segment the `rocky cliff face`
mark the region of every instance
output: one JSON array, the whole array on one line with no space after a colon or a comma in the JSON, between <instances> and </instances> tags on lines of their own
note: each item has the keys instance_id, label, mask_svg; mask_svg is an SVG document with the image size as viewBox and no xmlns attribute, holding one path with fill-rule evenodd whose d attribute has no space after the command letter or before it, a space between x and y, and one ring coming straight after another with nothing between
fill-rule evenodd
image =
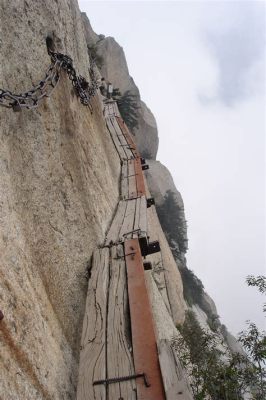
<instances>
[{"instance_id":1,"label":"rocky cliff face","mask_svg":"<svg viewBox=\"0 0 266 400\"><path fill-rule=\"evenodd\" d=\"M139 128L134 129L135 140L140 152L147 158L155 159L158 148L158 135L156 121L151 111L141 99L139 91L132 77L130 76L123 48L116 42L114 38L110 37L103 38L96 35L92 29L86 14L82 13L82 16L84 24L88 46L95 46L97 53L102 59L101 73L104 78L112 83L115 88L119 88L122 94L128 91L132 95L136 96L138 109L137 111Z\"/></svg>"},{"instance_id":2,"label":"rocky cliff face","mask_svg":"<svg viewBox=\"0 0 266 400\"><path fill-rule=\"evenodd\" d=\"M81 327L83 318L87 283L86 277L92 251L103 239L117 202L120 164L110 138L106 132L99 99L93 99L93 114L79 102L67 77L64 73L60 82L50 99L45 99L37 109L15 113L11 110L0 107L1 126L0 131L0 242L1 274L0 307L5 316L0 327L2 360L0 397L6 400L23 399L74 399ZM46 39L48 35L53 38L57 50L72 56L77 71L88 79L89 62L85 37L79 9L76 1L47 1L43 2L6 0L0 3L1 26L0 41L1 62L0 77L1 86L16 92L22 92L30 88L42 78L50 62L46 47Z\"/></svg>"}]
</instances>

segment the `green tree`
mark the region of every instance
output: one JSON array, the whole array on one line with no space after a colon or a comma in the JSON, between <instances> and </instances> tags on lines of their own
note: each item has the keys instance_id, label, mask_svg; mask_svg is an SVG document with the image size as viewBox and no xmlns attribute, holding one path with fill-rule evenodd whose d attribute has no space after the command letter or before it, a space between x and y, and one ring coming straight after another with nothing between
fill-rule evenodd
<instances>
[{"instance_id":1,"label":"green tree","mask_svg":"<svg viewBox=\"0 0 266 400\"><path fill-rule=\"evenodd\" d=\"M180 266L179 271L180 269L181 276L182 278L184 295L185 299L190 306L194 304L198 304L200 307L203 303L204 287L200 279L189 269L185 266Z\"/></svg>"},{"instance_id":2,"label":"green tree","mask_svg":"<svg viewBox=\"0 0 266 400\"><path fill-rule=\"evenodd\" d=\"M174 341L174 346L178 352L182 363L189 375L192 390L195 400L202 400L206 399L219 400L239 400L243 398L243 395L247 390L251 378L247 379L247 369L243 369L246 358L240 355L232 355L225 350L218 350L218 345L223 343L218 334L204 330L199 324L193 312L189 310L186 314L185 324L179 328L181 336ZM222 360L222 355L227 361Z\"/></svg>"},{"instance_id":3,"label":"green tree","mask_svg":"<svg viewBox=\"0 0 266 400\"><path fill-rule=\"evenodd\" d=\"M186 253L187 249L187 231L186 222L184 218L184 208L178 204L174 193L170 189L165 194L163 203L161 205L157 205L156 208L160 222L165 233L169 244L174 256L177 258L179 257L180 253Z\"/></svg>"},{"instance_id":4,"label":"green tree","mask_svg":"<svg viewBox=\"0 0 266 400\"><path fill-rule=\"evenodd\" d=\"M256 400L265 400L266 396L266 332L264 331L260 332L258 328L254 322L247 321L247 329L242 331L239 335L239 340L247 354L249 358L249 360L253 367L254 373L253 391L254 395L253 398ZM251 275L247 277L246 281L249 286L257 287L260 292L265 295L266 293L266 276L259 276L255 277ZM265 312L265 303L262 310Z\"/></svg>"},{"instance_id":5,"label":"green tree","mask_svg":"<svg viewBox=\"0 0 266 400\"><path fill-rule=\"evenodd\" d=\"M175 340L174 345L180 356L181 361L188 372L195 400L242 400L247 392L251 400L266 400L266 332L260 332L255 324L248 321L248 325L247 329L241 332L238 339L247 354L231 353L224 344L224 350L218 350L218 345L223 343L216 331L212 332L202 329L192 311L187 311L186 316L185 323L179 328L181 336ZM258 287L261 293L266 294L266 278L262 276L257 277L249 276L246 281L251 286Z\"/></svg>"},{"instance_id":6,"label":"green tree","mask_svg":"<svg viewBox=\"0 0 266 400\"><path fill-rule=\"evenodd\" d=\"M139 107L137 103L138 97L138 96L134 95L128 90L121 96L117 98L117 104L121 115L126 124L133 134L134 134L134 129L139 128L138 117L139 119L138 112Z\"/></svg>"}]
</instances>

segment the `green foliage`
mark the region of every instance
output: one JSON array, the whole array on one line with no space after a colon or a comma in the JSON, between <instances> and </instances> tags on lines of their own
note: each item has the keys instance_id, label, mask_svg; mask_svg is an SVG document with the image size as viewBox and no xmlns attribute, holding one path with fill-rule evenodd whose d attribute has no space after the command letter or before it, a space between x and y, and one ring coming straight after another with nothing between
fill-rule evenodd
<instances>
[{"instance_id":1,"label":"green foliage","mask_svg":"<svg viewBox=\"0 0 266 400\"><path fill-rule=\"evenodd\" d=\"M207 302L204 297L205 292L204 291L204 287L200 279L189 269L185 266L180 265L179 269L181 274L183 285L183 289L184 297L189 306L191 306L194 304L198 304L202 310L206 313L207 317L208 317L207 322L210 328L213 332L217 331L221 324L220 323L219 316L213 313L211 308Z\"/></svg>"},{"instance_id":2,"label":"green foliage","mask_svg":"<svg viewBox=\"0 0 266 400\"><path fill-rule=\"evenodd\" d=\"M218 344L222 343L217 333L213 332L208 332L201 328L193 312L188 310L184 325L178 328L181 334L179 338L175 340L174 345L180 356L180 360L186 369L189 376L194 397L195 400L242 400L247 393L250 400L265 400L266 396L266 332L260 332L256 325L248 321L248 325L247 329L241 332L238 339L247 354L231 353L227 350L222 351L217 349ZM261 276L257 277L249 276L247 279L248 285L257 287L262 293L266 293L266 277ZM222 325L220 330L226 334L226 328ZM217 322L215 317L210 325Z\"/></svg>"},{"instance_id":3,"label":"green foliage","mask_svg":"<svg viewBox=\"0 0 266 400\"><path fill-rule=\"evenodd\" d=\"M184 295L185 299L190 306L194 304L198 304L200 307L203 303L204 287L200 279L198 279L196 275L191 270L186 267L181 266L180 269L181 276L182 278Z\"/></svg>"},{"instance_id":4,"label":"green foliage","mask_svg":"<svg viewBox=\"0 0 266 400\"><path fill-rule=\"evenodd\" d=\"M250 286L257 287L260 293L265 294L266 294L266 277L261 275L256 277L250 275L250 276L247 277L246 281L249 287ZM264 303L263 307L263 311L266 312L266 303Z\"/></svg>"},{"instance_id":5,"label":"green foliage","mask_svg":"<svg viewBox=\"0 0 266 400\"><path fill-rule=\"evenodd\" d=\"M163 203L161 205L157 205L156 208L160 222L165 233L170 247L173 253L174 257L179 258L180 253L186 253L187 249L187 231L186 222L184 219L184 209L178 204L174 193L170 189L165 194Z\"/></svg>"},{"instance_id":6,"label":"green foliage","mask_svg":"<svg viewBox=\"0 0 266 400\"><path fill-rule=\"evenodd\" d=\"M186 314L185 324L180 329L181 337L175 340L174 346L180 355L181 362L188 372L194 399L199 400L209 399L214 400L238 400L243 399L244 394L249 391L249 387L252 383L254 379L254 370L252 365L247 358L239 354L230 354L229 352L218 350L218 345L222 342L217 334L208 332L201 328L193 312L189 310ZM221 356L226 357L227 361L222 361Z\"/></svg>"},{"instance_id":7,"label":"green foliage","mask_svg":"<svg viewBox=\"0 0 266 400\"><path fill-rule=\"evenodd\" d=\"M247 354L252 365L254 370L253 393L253 399L258 400L264 400L266 397L266 332L264 331L260 332L256 325L248 320L247 323L247 329L239 333L239 341L242 345ZM257 287L262 294L266 294L266 276L248 276L246 280L249 287L250 286ZM265 313L265 303L263 310Z\"/></svg>"},{"instance_id":8,"label":"green foliage","mask_svg":"<svg viewBox=\"0 0 266 400\"><path fill-rule=\"evenodd\" d=\"M118 100L116 99L119 98L121 96L121 92L120 92L119 88L114 88L113 90L112 97L114 100Z\"/></svg>"},{"instance_id":9,"label":"green foliage","mask_svg":"<svg viewBox=\"0 0 266 400\"><path fill-rule=\"evenodd\" d=\"M257 287L259 291L263 294L264 293L266 293L266 277L264 276L259 276L255 277L251 275L249 275L246 279L246 281L249 287L250 286Z\"/></svg>"},{"instance_id":10,"label":"green foliage","mask_svg":"<svg viewBox=\"0 0 266 400\"><path fill-rule=\"evenodd\" d=\"M246 330L242 331L239 335L239 340L243 347L247 353L253 368L253 372L254 378L252 383L253 391L253 398L257 400L265 400L266 396L266 370L265 366L266 362L266 331L259 332L258 328L254 323L248 322L248 326Z\"/></svg>"},{"instance_id":11,"label":"green foliage","mask_svg":"<svg viewBox=\"0 0 266 400\"><path fill-rule=\"evenodd\" d=\"M131 94L129 90L122 95L122 96L117 98L117 104L121 115L126 124L133 134L134 134L134 129L139 127L138 120L138 114L137 110L139 109L139 105L138 107L137 102L138 97L135 95Z\"/></svg>"},{"instance_id":12,"label":"green foliage","mask_svg":"<svg viewBox=\"0 0 266 400\"><path fill-rule=\"evenodd\" d=\"M207 314L208 317L207 322L210 328L213 332L217 332L221 325L219 318L219 316L212 313L209 315Z\"/></svg>"}]
</instances>

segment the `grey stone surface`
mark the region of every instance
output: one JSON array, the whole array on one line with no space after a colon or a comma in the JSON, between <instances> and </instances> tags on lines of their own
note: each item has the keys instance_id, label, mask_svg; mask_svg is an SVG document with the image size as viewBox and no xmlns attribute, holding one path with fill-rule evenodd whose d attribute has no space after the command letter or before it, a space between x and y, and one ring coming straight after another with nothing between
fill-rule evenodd
<instances>
[{"instance_id":1,"label":"grey stone surface","mask_svg":"<svg viewBox=\"0 0 266 400\"><path fill-rule=\"evenodd\" d=\"M45 99L38 109L16 113L8 109L0 108L0 269L1 278L0 299L4 318L0 323L1 346L0 389L0 398L5 400L26 399L74 399L80 338L87 286L86 273L93 249L103 241L105 233L117 203L120 163L104 124L100 102L96 97L93 101L93 114L80 103L65 73L50 99ZM77 71L88 79L88 68L89 64L86 41L77 1L73 0L48 0L41 2L30 0L3 0L0 5L0 52L1 56L0 77L1 87L17 92L22 92L30 88L42 78L50 62L45 41L48 34L53 37L56 49L71 56Z\"/></svg>"}]
</instances>

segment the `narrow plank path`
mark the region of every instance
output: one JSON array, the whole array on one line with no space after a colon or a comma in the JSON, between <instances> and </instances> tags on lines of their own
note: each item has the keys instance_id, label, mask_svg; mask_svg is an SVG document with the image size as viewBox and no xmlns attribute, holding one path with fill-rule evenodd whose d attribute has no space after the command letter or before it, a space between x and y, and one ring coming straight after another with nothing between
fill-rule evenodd
<instances>
[{"instance_id":1,"label":"narrow plank path","mask_svg":"<svg viewBox=\"0 0 266 400\"><path fill-rule=\"evenodd\" d=\"M106 378L106 324L107 302L106 293L108 292L109 278L109 249L96 250L93 255L92 270L88 290L83 327L81 343L80 359L78 383L77 394L77 399L106 400L106 391L104 386L94 386L92 382Z\"/></svg>"},{"instance_id":2,"label":"narrow plank path","mask_svg":"<svg viewBox=\"0 0 266 400\"><path fill-rule=\"evenodd\" d=\"M108 313L107 332L107 374L109 378L115 377L128 376L135 374L134 365L132 355L132 345L129 339L130 328L126 273L123 246L119 245L111 248L110 276ZM117 399L121 398L131 400L136 400L136 381L134 379L109 385L108 390L108 399Z\"/></svg>"},{"instance_id":3,"label":"narrow plank path","mask_svg":"<svg viewBox=\"0 0 266 400\"><path fill-rule=\"evenodd\" d=\"M147 201L144 177L142 170L142 160L131 135L120 115L116 102L107 101L104 112L107 128L119 156L121 164L120 199L112 222L106 236L104 247L96 250L93 255L91 274L89 282L85 314L82 333L77 400L166 400L163 382L165 382L168 393L174 393L177 387L172 384L173 379L167 380L162 370L164 381L162 378L150 303L147 288L145 282L145 275L139 241L148 241L147 210ZM160 361L164 366L166 358L165 353L169 350L162 347L160 355ZM175 399L168 396L167 400ZM143 373L148 382L144 380ZM141 376L135 377L136 373Z\"/></svg>"}]
</instances>

